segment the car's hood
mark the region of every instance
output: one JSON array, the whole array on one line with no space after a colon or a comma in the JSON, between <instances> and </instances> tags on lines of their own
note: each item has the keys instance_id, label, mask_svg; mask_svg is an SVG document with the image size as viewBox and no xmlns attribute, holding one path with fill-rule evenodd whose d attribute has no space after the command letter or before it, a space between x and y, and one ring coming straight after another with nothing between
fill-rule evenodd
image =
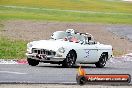
<instances>
[{"instance_id":1,"label":"car's hood","mask_svg":"<svg viewBox=\"0 0 132 88\"><path fill-rule=\"evenodd\" d=\"M75 46L79 45L77 44L79 43L67 42L69 41L55 40L42 40L38 41L31 42L32 46L33 44L32 48L36 48L45 49L57 51L59 48L64 47L69 47L74 45Z\"/></svg>"}]
</instances>

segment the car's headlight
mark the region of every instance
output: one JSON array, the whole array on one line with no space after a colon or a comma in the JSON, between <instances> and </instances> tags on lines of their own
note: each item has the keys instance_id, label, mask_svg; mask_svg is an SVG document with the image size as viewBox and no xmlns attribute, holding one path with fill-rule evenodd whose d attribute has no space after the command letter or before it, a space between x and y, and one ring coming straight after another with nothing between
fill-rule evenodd
<instances>
[{"instance_id":1,"label":"car's headlight","mask_svg":"<svg viewBox=\"0 0 132 88\"><path fill-rule=\"evenodd\" d=\"M27 53L31 53L31 49L33 45L30 43L28 43L27 46Z\"/></svg>"},{"instance_id":2,"label":"car's headlight","mask_svg":"<svg viewBox=\"0 0 132 88\"><path fill-rule=\"evenodd\" d=\"M57 50L61 53L64 53L65 51L66 50L62 47Z\"/></svg>"},{"instance_id":3,"label":"car's headlight","mask_svg":"<svg viewBox=\"0 0 132 88\"><path fill-rule=\"evenodd\" d=\"M28 43L27 46L27 48L31 48L33 45L30 43Z\"/></svg>"}]
</instances>

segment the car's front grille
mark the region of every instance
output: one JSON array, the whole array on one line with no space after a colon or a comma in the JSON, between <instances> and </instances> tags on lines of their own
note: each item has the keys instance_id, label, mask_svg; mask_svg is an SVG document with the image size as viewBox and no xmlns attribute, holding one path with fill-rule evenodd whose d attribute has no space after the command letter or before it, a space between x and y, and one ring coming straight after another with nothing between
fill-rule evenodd
<instances>
[{"instance_id":1,"label":"car's front grille","mask_svg":"<svg viewBox=\"0 0 132 88\"><path fill-rule=\"evenodd\" d=\"M55 55L56 53L56 52L44 49L40 49L34 48L32 49L32 53L39 54L51 55Z\"/></svg>"}]
</instances>

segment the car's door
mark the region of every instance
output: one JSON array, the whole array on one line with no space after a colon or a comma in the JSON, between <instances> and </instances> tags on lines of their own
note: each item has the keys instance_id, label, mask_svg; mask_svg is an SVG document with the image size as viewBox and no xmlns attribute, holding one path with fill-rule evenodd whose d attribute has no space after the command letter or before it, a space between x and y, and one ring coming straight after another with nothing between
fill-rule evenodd
<instances>
[{"instance_id":1,"label":"car's door","mask_svg":"<svg viewBox=\"0 0 132 88\"><path fill-rule=\"evenodd\" d=\"M95 45L95 41L92 39L90 38L92 37L87 37L84 35L83 37L82 35L80 39L82 42L79 46L77 50L77 62L84 63L89 63L92 62L90 63L98 61L98 48L96 43Z\"/></svg>"},{"instance_id":2,"label":"car's door","mask_svg":"<svg viewBox=\"0 0 132 88\"><path fill-rule=\"evenodd\" d=\"M98 48L96 44L85 44L83 45L82 45L78 48L80 49L75 50L77 51L77 61L75 62L84 63L91 63L89 62L93 63L91 62L97 62L98 60Z\"/></svg>"},{"instance_id":3,"label":"car's door","mask_svg":"<svg viewBox=\"0 0 132 88\"><path fill-rule=\"evenodd\" d=\"M84 52L84 59L83 57L84 61L85 62L94 62L98 61L98 49L96 45L97 44L89 44L91 45L87 44L83 46L85 47L85 48L83 52Z\"/></svg>"}]
</instances>

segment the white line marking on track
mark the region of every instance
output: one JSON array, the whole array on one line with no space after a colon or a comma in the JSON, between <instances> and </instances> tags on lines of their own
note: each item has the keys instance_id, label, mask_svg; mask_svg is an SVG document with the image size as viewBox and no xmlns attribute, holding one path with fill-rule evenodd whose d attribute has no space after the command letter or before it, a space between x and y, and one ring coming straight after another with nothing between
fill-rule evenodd
<instances>
[{"instance_id":1,"label":"white line marking on track","mask_svg":"<svg viewBox=\"0 0 132 88\"><path fill-rule=\"evenodd\" d=\"M0 71L0 73L5 73L14 74L23 75L28 73L15 72L9 71L8 71Z\"/></svg>"},{"instance_id":2,"label":"white line marking on track","mask_svg":"<svg viewBox=\"0 0 132 88\"><path fill-rule=\"evenodd\" d=\"M23 6L12 6L0 5L0 7L11 8L25 9L27 9L34 10L32 9L37 10L44 10L57 11L70 12L84 13L88 13L91 14L89 13L94 14L92 13L97 14L112 14L110 15L114 14L112 15L117 14L128 15L132 15L132 14L127 13L115 12L106 12L92 11L87 11L83 10L85 11L75 10L66 10L58 9L54 9L40 8L29 7ZM3 13L4 13L4 12L3 11Z\"/></svg>"}]
</instances>

